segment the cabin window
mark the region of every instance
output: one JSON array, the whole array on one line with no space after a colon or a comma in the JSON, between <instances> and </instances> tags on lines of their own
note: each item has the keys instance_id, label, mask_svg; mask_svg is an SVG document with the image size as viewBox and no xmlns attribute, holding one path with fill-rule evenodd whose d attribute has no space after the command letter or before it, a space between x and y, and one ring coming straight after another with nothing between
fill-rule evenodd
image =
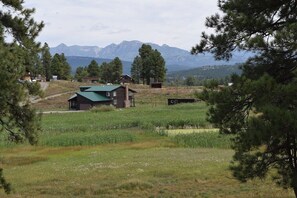
<instances>
[{"instance_id":1,"label":"cabin window","mask_svg":"<svg viewBox=\"0 0 297 198\"><path fill-rule=\"evenodd\" d=\"M109 97L110 97L110 92L106 92L106 96Z\"/></svg>"},{"instance_id":2,"label":"cabin window","mask_svg":"<svg viewBox=\"0 0 297 198\"><path fill-rule=\"evenodd\" d=\"M115 98L113 101L114 106L115 105L117 105L117 100Z\"/></svg>"},{"instance_id":3,"label":"cabin window","mask_svg":"<svg viewBox=\"0 0 297 198\"><path fill-rule=\"evenodd\" d=\"M116 91L113 92L113 97L116 97Z\"/></svg>"}]
</instances>

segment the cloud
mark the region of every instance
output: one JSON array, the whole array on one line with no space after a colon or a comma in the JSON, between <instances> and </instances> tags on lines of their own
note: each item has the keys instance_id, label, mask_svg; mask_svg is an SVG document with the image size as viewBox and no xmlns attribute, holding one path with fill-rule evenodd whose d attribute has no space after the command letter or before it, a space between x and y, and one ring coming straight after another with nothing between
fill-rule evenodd
<instances>
[{"instance_id":1,"label":"cloud","mask_svg":"<svg viewBox=\"0 0 297 198\"><path fill-rule=\"evenodd\" d=\"M38 21L42 20L47 24L39 39L43 42L48 42L50 46L58 45L61 42L72 45L98 45L102 47L107 44L118 42L125 40L140 40L144 42L153 42L159 44L166 44L177 47L188 49L199 41L200 33L205 30L204 24L206 17L218 12L216 0L207 1L203 0L187 0L183 1L177 0L110 0L107 1L103 0L58 0L44 1L26 0L26 7L36 7L36 12L35 17Z\"/></svg>"}]
</instances>

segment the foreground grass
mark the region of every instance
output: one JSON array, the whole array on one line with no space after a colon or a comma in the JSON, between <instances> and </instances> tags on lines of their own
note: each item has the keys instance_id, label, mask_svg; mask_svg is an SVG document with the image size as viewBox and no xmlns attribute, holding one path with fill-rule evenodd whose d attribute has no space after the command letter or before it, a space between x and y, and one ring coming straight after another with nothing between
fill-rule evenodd
<instances>
[{"instance_id":1,"label":"foreground grass","mask_svg":"<svg viewBox=\"0 0 297 198\"><path fill-rule=\"evenodd\" d=\"M169 147L163 144L165 140L161 141L152 141L152 139L143 142L109 145L90 147L60 147L56 148L40 147L23 147L22 149L2 150L3 157L8 161L4 165L5 171L5 175L9 181L13 181L13 185L15 192L7 197L288 197L294 195L293 194L275 186L270 182L255 181L242 184L233 179L228 170L228 164L233 153L231 150L221 149L195 148L197 149ZM6 197L2 192L1 197Z\"/></svg>"},{"instance_id":2,"label":"foreground grass","mask_svg":"<svg viewBox=\"0 0 297 198\"><path fill-rule=\"evenodd\" d=\"M270 179L263 181L256 180L243 184L235 180L228 169L228 166L233 154L232 150L228 149L230 137L221 137L216 130L203 130L199 128L211 127L205 120L206 105L202 103L171 106L160 106L156 108L149 105L144 105L140 108L135 108L103 112L86 112L70 114L52 114L44 115L42 120L43 128L38 146L18 145L8 144L2 141L0 145L1 165L4 169L4 174L8 181L12 183L14 191L12 195L6 195L0 190L0 197L142 197L293 197L292 191L287 191L275 186ZM198 133L184 133L176 132L172 135L167 135L159 132L177 128L198 131Z\"/></svg>"}]
</instances>

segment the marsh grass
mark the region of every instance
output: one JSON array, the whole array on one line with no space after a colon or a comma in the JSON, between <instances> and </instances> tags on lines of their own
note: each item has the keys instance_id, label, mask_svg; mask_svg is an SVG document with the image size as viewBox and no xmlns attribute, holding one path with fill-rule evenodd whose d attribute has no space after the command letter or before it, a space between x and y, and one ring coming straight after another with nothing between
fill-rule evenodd
<instances>
[{"instance_id":1,"label":"marsh grass","mask_svg":"<svg viewBox=\"0 0 297 198\"><path fill-rule=\"evenodd\" d=\"M114 144L124 142L131 142L135 141L136 137L134 134L126 131L117 131L109 130L111 131L90 132L76 133L72 132L68 132L60 134L55 133L42 136L39 145L44 146L51 146L55 147L60 146L91 146L103 144Z\"/></svg>"},{"instance_id":2,"label":"marsh grass","mask_svg":"<svg viewBox=\"0 0 297 198\"><path fill-rule=\"evenodd\" d=\"M96 113L88 112L84 112L72 114L48 114L43 116L43 132L47 133L54 132L58 133L71 132L76 132L95 131L117 129L124 129L134 127L151 130L157 127L168 128L183 128L190 126L197 128L210 125L205 120L205 115L207 109L205 103L198 103L196 104L187 104L172 106L163 106L154 108L148 105L143 105L145 106L126 109L117 109L114 111L100 112Z\"/></svg>"},{"instance_id":3,"label":"marsh grass","mask_svg":"<svg viewBox=\"0 0 297 198\"><path fill-rule=\"evenodd\" d=\"M217 132L200 132L200 133L180 134L178 134L172 137L173 141L178 145L183 147L198 148L196 147L209 148L216 148L227 149L231 149L231 140L233 136L229 135L222 135Z\"/></svg>"}]
</instances>

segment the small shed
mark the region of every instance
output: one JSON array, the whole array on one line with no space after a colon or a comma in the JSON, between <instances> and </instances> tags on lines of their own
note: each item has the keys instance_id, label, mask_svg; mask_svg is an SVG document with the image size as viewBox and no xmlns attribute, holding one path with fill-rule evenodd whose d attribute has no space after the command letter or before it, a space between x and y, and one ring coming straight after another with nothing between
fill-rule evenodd
<instances>
[{"instance_id":1,"label":"small shed","mask_svg":"<svg viewBox=\"0 0 297 198\"><path fill-rule=\"evenodd\" d=\"M155 83L151 83L151 88L162 88L162 83L160 82L153 82Z\"/></svg>"}]
</instances>

